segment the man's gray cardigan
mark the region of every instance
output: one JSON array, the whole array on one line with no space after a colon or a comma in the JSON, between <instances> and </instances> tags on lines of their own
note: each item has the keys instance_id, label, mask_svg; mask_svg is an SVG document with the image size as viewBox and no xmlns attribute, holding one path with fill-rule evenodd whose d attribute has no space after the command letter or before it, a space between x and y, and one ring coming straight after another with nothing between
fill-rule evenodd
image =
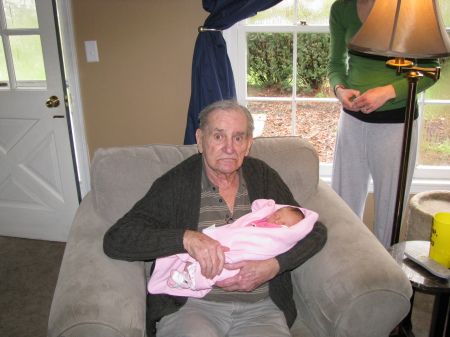
<instances>
[{"instance_id":1,"label":"man's gray cardigan","mask_svg":"<svg viewBox=\"0 0 450 337\"><path fill-rule=\"evenodd\" d=\"M106 232L104 239L104 252L111 258L129 261L147 261L162 257L186 252L183 246L183 237L185 230L197 230L199 217L202 168L202 154L197 154L188 158L156 180L146 195L123 217ZM323 248L327 238L326 227L318 221L309 235L288 251L276 257L280 266L279 274L269 282L269 293L272 300L284 313L288 326L292 326L297 314L294 301L290 271L302 264ZM251 202L257 199L273 199L276 203L299 206L289 189L275 170L259 159L246 157L241 168ZM155 333L155 323L162 317L176 311L187 302L187 298L161 294L157 295L149 294L147 298L147 334L150 336Z\"/></svg>"}]
</instances>

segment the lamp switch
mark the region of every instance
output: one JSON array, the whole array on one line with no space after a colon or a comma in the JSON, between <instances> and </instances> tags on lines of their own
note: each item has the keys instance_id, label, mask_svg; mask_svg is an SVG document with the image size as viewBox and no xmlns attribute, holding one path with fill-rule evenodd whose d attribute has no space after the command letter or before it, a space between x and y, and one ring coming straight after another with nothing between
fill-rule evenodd
<instances>
[{"instance_id":1,"label":"lamp switch","mask_svg":"<svg viewBox=\"0 0 450 337\"><path fill-rule=\"evenodd\" d=\"M96 41L85 41L85 46L86 52L87 62L99 62L99 58L98 54L97 43Z\"/></svg>"}]
</instances>

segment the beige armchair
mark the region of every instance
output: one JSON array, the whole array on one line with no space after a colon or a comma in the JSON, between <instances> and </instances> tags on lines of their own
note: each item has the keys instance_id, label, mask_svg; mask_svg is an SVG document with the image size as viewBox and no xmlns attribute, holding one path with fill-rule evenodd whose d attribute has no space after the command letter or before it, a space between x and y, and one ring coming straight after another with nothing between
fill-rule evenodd
<instances>
[{"instance_id":1,"label":"beige armchair","mask_svg":"<svg viewBox=\"0 0 450 337\"><path fill-rule=\"evenodd\" d=\"M302 206L316 211L328 230L328 241L321 251L292 273L298 317L292 330L293 337L320 336L353 336L378 337L387 336L409 311L412 290L409 281L401 269L372 234L328 185L319 179L319 161L316 151L306 140L297 137L255 138L250 155L262 159L278 171ZM47 336L81 337L128 336L145 337L145 311L148 264L113 260L104 255L102 248L103 236L107 229L142 197L155 179L190 155L196 153L196 146L157 145L102 149L97 150L91 164L91 190L82 202L76 215L67 244L51 309Z\"/></svg>"}]
</instances>

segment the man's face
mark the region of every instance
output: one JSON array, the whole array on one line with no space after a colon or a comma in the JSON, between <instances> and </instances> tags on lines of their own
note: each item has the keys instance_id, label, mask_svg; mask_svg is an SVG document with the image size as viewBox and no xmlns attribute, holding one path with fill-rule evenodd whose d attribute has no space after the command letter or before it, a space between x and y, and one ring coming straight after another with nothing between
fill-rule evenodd
<instances>
[{"instance_id":1,"label":"man's face","mask_svg":"<svg viewBox=\"0 0 450 337\"><path fill-rule=\"evenodd\" d=\"M218 177L235 173L241 167L244 157L248 155L253 140L253 136L248 134L248 121L246 115L241 111L237 110L224 110L220 109L210 113L208 123L203 133L199 128L196 133L196 137L199 150L203 155L206 165L207 172L212 173Z\"/></svg>"}]
</instances>

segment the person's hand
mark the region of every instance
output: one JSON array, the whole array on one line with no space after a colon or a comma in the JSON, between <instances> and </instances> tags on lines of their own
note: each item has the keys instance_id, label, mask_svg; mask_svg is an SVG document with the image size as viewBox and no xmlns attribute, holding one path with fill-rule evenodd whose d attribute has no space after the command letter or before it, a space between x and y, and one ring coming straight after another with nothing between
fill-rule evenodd
<instances>
[{"instance_id":1,"label":"person's hand","mask_svg":"<svg viewBox=\"0 0 450 337\"><path fill-rule=\"evenodd\" d=\"M232 270L240 270L238 274L234 276L221 281L216 282L216 286L221 288L226 291L240 291L247 292L252 291L262 284L268 281L276 276L280 267L278 261L274 258L262 261L243 261L229 264L225 264L225 269Z\"/></svg>"},{"instance_id":2,"label":"person's hand","mask_svg":"<svg viewBox=\"0 0 450 337\"><path fill-rule=\"evenodd\" d=\"M352 89L346 89L341 87L336 90L336 96L341 103L343 107L344 108L348 110L354 110L353 108L353 104L351 100L351 99L356 97L356 98L360 96L360 91L359 91Z\"/></svg>"},{"instance_id":3,"label":"person's hand","mask_svg":"<svg viewBox=\"0 0 450 337\"><path fill-rule=\"evenodd\" d=\"M210 280L222 272L225 262L225 257L224 252L229 251L229 248L222 246L219 242L200 232L188 230L187 229L183 237L183 244L189 255L195 259L200 265L202 275Z\"/></svg>"},{"instance_id":4,"label":"person's hand","mask_svg":"<svg viewBox=\"0 0 450 337\"><path fill-rule=\"evenodd\" d=\"M389 100L396 97L396 94L393 85L386 85L388 86L378 87L370 89L360 96L353 100L353 106L350 110L356 111L360 111L366 114L368 114L376 110L385 104Z\"/></svg>"}]
</instances>

